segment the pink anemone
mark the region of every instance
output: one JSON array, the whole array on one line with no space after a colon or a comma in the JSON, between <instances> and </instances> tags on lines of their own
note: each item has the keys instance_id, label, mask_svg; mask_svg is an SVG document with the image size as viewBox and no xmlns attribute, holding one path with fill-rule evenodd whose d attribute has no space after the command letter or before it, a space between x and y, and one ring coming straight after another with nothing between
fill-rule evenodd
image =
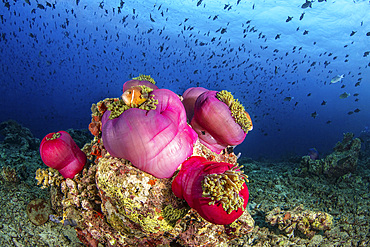
<instances>
[{"instance_id":1,"label":"pink anemone","mask_svg":"<svg viewBox=\"0 0 370 247\"><path fill-rule=\"evenodd\" d=\"M193 87L188 89L183 93L182 98L183 96L183 100L182 102L185 108L188 120L191 121L194 114L194 109L195 103L199 95L208 90L202 87Z\"/></svg>"},{"instance_id":2,"label":"pink anemone","mask_svg":"<svg viewBox=\"0 0 370 247\"><path fill-rule=\"evenodd\" d=\"M82 152L72 138L66 131L60 131L56 133L50 133L44 137L40 145L40 154L43 161L46 165L50 167L59 171L63 177L68 178L72 178L78 173L82 170L87 160L86 154Z\"/></svg>"},{"instance_id":3,"label":"pink anemone","mask_svg":"<svg viewBox=\"0 0 370 247\"><path fill-rule=\"evenodd\" d=\"M147 110L136 108L131 108L125 111L118 117L113 119L109 119L111 111L105 112L102 119L102 135L103 143L106 149L112 156L129 160L134 166L158 178L169 178L183 161L193 153L193 146L198 136L191 127L187 125L185 110L178 96L170 90L164 89L156 89L149 93L149 98L151 97L158 102L155 109Z\"/></svg>"},{"instance_id":4,"label":"pink anemone","mask_svg":"<svg viewBox=\"0 0 370 247\"><path fill-rule=\"evenodd\" d=\"M188 205L193 208L206 220L215 224L225 225L230 224L242 215L246 207L249 197L249 192L244 180L248 179L238 167L228 163L221 163L213 162L199 156L193 156L183 163L180 171L172 183L172 192L178 197L187 201Z\"/></svg>"},{"instance_id":5,"label":"pink anemone","mask_svg":"<svg viewBox=\"0 0 370 247\"><path fill-rule=\"evenodd\" d=\"M237 145L243 142L248 131L252 129L252 123L248 114L241 105L241 104L232 98L232 104L237 104L238 106L237 110L235 110L235 115L239 115L246 124L246 128L243 129L241 125L237 121L237 117L233 116L230 106L217 98L218 91L206 91L200 94L195 103L194 111L194 115L191 122L191 125L198 135L200 142L214 152L219 153L228 146L232 146Z\"/></svg>"}]
</instances>

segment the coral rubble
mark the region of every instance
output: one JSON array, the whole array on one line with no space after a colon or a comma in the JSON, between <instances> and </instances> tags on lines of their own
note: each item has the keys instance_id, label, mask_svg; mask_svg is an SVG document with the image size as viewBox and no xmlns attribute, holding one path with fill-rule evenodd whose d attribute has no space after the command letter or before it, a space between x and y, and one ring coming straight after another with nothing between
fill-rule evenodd
<instances>
[{"instance_id":1,"label":"coral rubble","mask_svg":"<svg viewBox=\"0 0 370 247\"><path fill-rule=\"evenodd\" d=\"M282 210L278 207L267 213L266 217L266 221L273 226L277 226L279 230L283 232L287 235L296 234L301 234L308 238L312 238L314 235L320 231L325 231L330 229L333 225L333 216L325 212L304 210L303 204L291 210L286 211Z\"/></svg>"}]
</instances>

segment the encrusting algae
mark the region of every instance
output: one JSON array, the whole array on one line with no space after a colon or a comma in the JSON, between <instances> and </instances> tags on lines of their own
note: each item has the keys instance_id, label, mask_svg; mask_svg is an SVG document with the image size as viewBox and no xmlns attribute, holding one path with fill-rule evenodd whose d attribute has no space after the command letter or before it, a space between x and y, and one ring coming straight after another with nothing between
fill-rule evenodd
<instances>
[{"instance_id":1,"label":"encrusting algae","mask_svg":"<svg viewBox=\"0 0 370 247\"><path fill-rule=\"evenodd\" d=\"M64 179L62 175L55 169L48 167L50 168L44 169L40 169L42 168L37 169L35 178L38 182L37 185L42 185L42 189L46 188L50 186L55 186L59 187L61 183Z\"/></svg>"},{"instance_id":2,"label":"encrusting algae","mask_svg":"<svg viewBox=\"0 0 370 247\"><path fill-rule=\"evenodd\" d=\"M139 236L144 232L147 234L159 234L159 232L169 231L173 229L173 219L179 219L179 215L184 215L187 211L183 211L184 206L183 203L172 195L169 179L163 179L155 181L155 177L142 172L126 161L121 162L118 158L109 157L100 159L98 168L96 183L100 189L100 193L106 197L113 199L102 203L103 209L106 213L108 221L117 226L124 227L116 230L127 232L133 229L141 228ZM175 215L168 215L173 212ZM173 205L169 202L173 200Z\"/></svg>"}]
</instances>

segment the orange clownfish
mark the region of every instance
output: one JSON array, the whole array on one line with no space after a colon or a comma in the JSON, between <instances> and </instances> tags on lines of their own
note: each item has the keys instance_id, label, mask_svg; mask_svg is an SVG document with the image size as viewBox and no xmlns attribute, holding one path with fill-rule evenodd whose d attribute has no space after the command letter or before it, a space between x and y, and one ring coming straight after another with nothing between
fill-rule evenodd
<instances>
[{"instance_id":1,"label":"orange clownfish","mask_svg":"<svg viewBox=\"0 0 370 247\"><path fill-rule=\"evenodd\" d=\"M144 95L143 96L141 92L142 88L139 86L135 86L130 88L125 91L124 92L121 97L127 106L132 107L138 106L145 102L148 98L148 97Z\"/></svg>"}]
</instances>

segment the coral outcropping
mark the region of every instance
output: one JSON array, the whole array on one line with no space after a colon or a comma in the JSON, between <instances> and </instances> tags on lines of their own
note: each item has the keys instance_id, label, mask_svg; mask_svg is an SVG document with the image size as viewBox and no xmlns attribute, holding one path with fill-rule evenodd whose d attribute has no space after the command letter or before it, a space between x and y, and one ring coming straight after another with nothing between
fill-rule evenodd
<instances>
[{"instance_id":1,"label":"coral outcropping","mask_svg":"<svg viewBox=\"0 0 370 247\"><path fill-rule=\"evenodd\" d=\"M361 150L361 142L359 138L354 138L354 133L345 133L342 142L338 142L334 148L333 147L334 152L322 159L314 160L309 157L311 156L303 156L301 162L301 171L303 174L308 173L319 175L324 175L330 178L338 178L346 174L355 172L356 171L359 154Z\"/></svg>"}]
</instances>

